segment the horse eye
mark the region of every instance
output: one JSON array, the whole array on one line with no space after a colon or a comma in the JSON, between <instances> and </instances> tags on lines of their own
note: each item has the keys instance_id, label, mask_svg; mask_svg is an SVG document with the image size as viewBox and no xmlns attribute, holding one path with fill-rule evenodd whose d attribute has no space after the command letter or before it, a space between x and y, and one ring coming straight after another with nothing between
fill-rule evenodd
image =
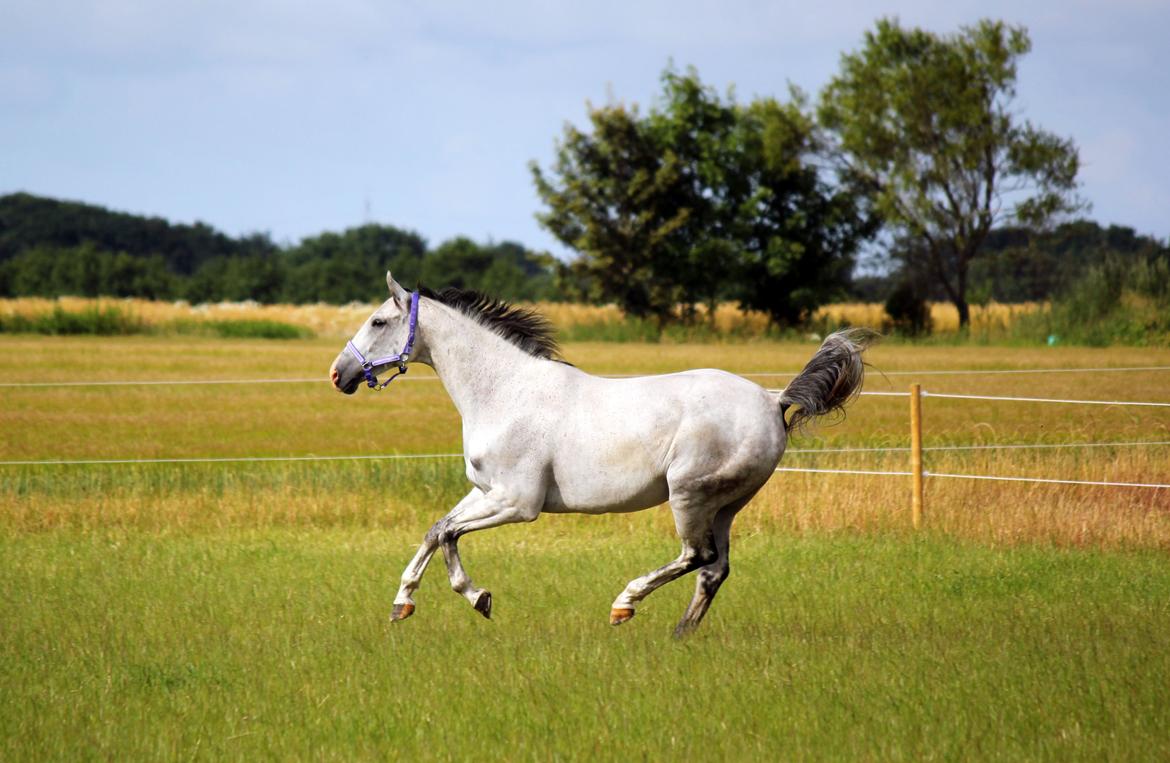
<instances>
[{"instance_id":1,"label":"horse eye","mask_svg":"<svg viewBox=\"0 0 1170 763\"><path fill-rule=\"evenodd\" d=\"M374 327L381 327L385 326L386 322L384 319L378 318L372 319L371 325Z\"/></svg>"}]
</instances>

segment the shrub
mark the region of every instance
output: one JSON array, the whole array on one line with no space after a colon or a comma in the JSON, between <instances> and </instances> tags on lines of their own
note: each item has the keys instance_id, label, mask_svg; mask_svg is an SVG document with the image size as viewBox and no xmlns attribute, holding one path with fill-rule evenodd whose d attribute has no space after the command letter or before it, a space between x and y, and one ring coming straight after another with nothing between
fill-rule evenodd
<instances>
[{"instance_id":1,"label":"shrub","mask_svg":"<svg viewBox=\"0 0 1170 763\"><path fill-rule=\"evenodd\" d=\"M219 337L228 338L296 339L313 337L313 332L307 328L273 320L261 319L212 320L204 324Z\"/></svg>"},{"instance_id":2,"label":"shrub","mask_svg":"<svg viewBox=\"0 0 1170 763\"><path fill-rule=\"evenodd\" d=\"M1152 260L1127 261L1111 257L1099 266L1089 268L1056 299L1049 311L1028 318L1020 323L1020 331L1034 338L1095 346L1115 344L1144 345L1170 343L1170 260L1161 256Z\"/></svg>"},{"instance_id":3,"label":"shrub","mask_svg":"<svg viewBox=\"0 0 1170 763\"><path fill-rule=\"evenodd\" d=\"M892 292L885 303L884 309L890 319L890 325L882 327L887 331L891 329L910 336L917 336L930 333L932 326L930 308L920 290L911 281L902 281Z\"/></svg>"},{"instance_id":4,"label":"shrub","mask_svg":"<svg viewBox=\"0 0 1170 763\"><path fill-rule=\"evenodd\" d=\"M0 316L0 333L34 333L52 335L124 335L142 333L146 331L145 323L138 317L115 306L85 308L79 311L69 311L55 305L52 311L35 315L22 315Z\"/></svg>"}]
</instances>

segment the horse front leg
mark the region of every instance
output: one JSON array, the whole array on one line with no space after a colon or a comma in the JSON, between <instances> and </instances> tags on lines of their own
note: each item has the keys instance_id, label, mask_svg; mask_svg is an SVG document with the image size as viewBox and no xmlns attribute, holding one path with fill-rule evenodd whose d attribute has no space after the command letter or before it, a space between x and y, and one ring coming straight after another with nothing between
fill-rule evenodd
<instances>
[{"instance_id":1,"label":"horse front leg","mask_svg":"<svg viewBox=\"0 0 1170 763\"><path fill-rule=\"evenodd\" d=\"M462 564L458 549L458 539L467 533L513 523L534 521L540 514L543 503L532 499L523 499L501 490L493 489L480 495L477 501L469 502L458 514L454 513L443 521L444 527L440 530L439 537L452 589L468 600L476 611L486 618L491 618L492 598L490 592L474 585Z\"/></svg>"},{"instance_id":2,"label":"horse front leg","mask_svg":"<svg viewBox=\"0 0 1170 763\"><path fill-rule=\"evenodd\" d=\"M396 595L390 620L399 622L409 617L415 610L413 595L420 585L422 577L433 555L441 544L441 534L447 522L467 506L482 497L483 492L476 487L460 501L447 515L433 524L424 537L423 541L415 555L405 569L401 577L400 586Z\"/></svg>"}]
</instances>

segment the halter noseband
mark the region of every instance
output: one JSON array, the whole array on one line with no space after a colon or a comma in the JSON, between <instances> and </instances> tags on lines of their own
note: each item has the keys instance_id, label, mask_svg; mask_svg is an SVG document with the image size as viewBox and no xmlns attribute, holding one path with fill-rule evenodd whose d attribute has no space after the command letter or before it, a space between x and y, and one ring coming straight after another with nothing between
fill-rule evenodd
<instances>
[{"instance_id":1,"label":"halter noseband","mask_svg":"<svg viewBox=\"0 0 1170 763\"><path fill-rule=\"evenodd\" d=\"M398 376L407 373L407 366L416 336L419 298L419 293L416 289L411 295L411 305L409 314L408 335L403 349L396 355L371 360L367 360L350 339L345 348L359 361L368 386L376 391L383 389ZM397 363L398 371L384 382L379 383L374 369L378 367Z\"/></svg>"}]
</instances>

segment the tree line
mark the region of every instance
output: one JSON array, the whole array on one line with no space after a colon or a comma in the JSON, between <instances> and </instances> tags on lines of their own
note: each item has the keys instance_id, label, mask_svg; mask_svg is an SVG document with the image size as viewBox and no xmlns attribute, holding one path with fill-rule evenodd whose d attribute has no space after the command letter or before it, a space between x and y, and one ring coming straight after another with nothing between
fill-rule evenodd
<instances>
[{"instance_id":1,"label":"tree line","mask_svg":"<svg viewBox=\"0 0 1170 763\"><path fill-rule=\"evenodd\" d=\"M1015 99L1018 62L1032 47L1026 29L987 19L945 36L880 19L857 50L842 56L839 72L814 99L792 87L785 98L759 97L744 102L704 84L695 70L665 69L660 94L647 110L620 102L587 109L587 125L566 125L549 166L529 165L542 208L536 218L575 254L567 263L516 244L453 239L431 249L417 233L372 223L279 246L263 233L233 238L202 224L182 225L19 193L0 198L0 294L103 294L192 300L331 301L369 300L380 296L370 273L390 268L404 281L478 288L512 300L557 299L618 303L628 314L658 321L696 321L719 301L766 312L777 325L797 325L825 302L845 298L886 300L891 314L913 323L927 299L952 301L966 325L972 303L1045 299L1068 288L1077 275L1110 258L1150 263L1170 256L1166 243L1124 228L1075 219L1086 208L1078 193L1079 155L1074 142L1025 120ZM880 276L854 277L861 256L877 262Z\"/></svg>"},{"instance_id":2,"label":"tree line","mask_svg":"<svg viewBox=\"0 0 1170 763\"><path fill-rule=\"evenodd\" d=\"M241 301L309 303L380 299L381 291L370 275L390 268L405 282L475 288L513 300L610 301L578 260L565 263L512 242L482 244L459 236L430 249L419 234L386 225L370 224L311 237L282 248L260 233L234 239L205 225L188 226L106 210L101 207L19 194L0 197L0 296L100 296L184 299L192 302ZM1041 231L1009 226L992 230L970 272L970 293L974 303L1044 300L1068 288L1083 272L1108 260L1150 264L1170 257L1170 245L1122 226L1104 227L1090 220L1076 220ZM846 278L837 297L851 300L884 302L907 277L896 265L883 275ZM709 292L716 301L739 298L744 288L723 271L709 282L717 287ZM914 292L929 300L946 300L945 291L927 282ZM898 248L913 244L895 241L891 260L899 260ZM204 256L206 241L218 242L211 256ZM142 231L160 231L158 238Z\"/></svg>"},{"instance_id":3,"label":"tree line","mask_svg":"<svg viewBox=\"0 0 1170 763\"><path fill-rule=\"evenodd\" d=\"M478 289L514 300L554 299L554 258L510 241L479 243L464 237L453 238L431 248L419 234L388 225L369 224L308 237L293 245L279 246L264 233L232 238L203 224L185 225L107 210L102 207L17 193L0 197L0 296L102 296L183 299L196 302L256 300L265 303L290 303L370 301L382 298L381 279L373 276L390 268L403 283L421 282Z\"/></svg>"}]
</instances>

